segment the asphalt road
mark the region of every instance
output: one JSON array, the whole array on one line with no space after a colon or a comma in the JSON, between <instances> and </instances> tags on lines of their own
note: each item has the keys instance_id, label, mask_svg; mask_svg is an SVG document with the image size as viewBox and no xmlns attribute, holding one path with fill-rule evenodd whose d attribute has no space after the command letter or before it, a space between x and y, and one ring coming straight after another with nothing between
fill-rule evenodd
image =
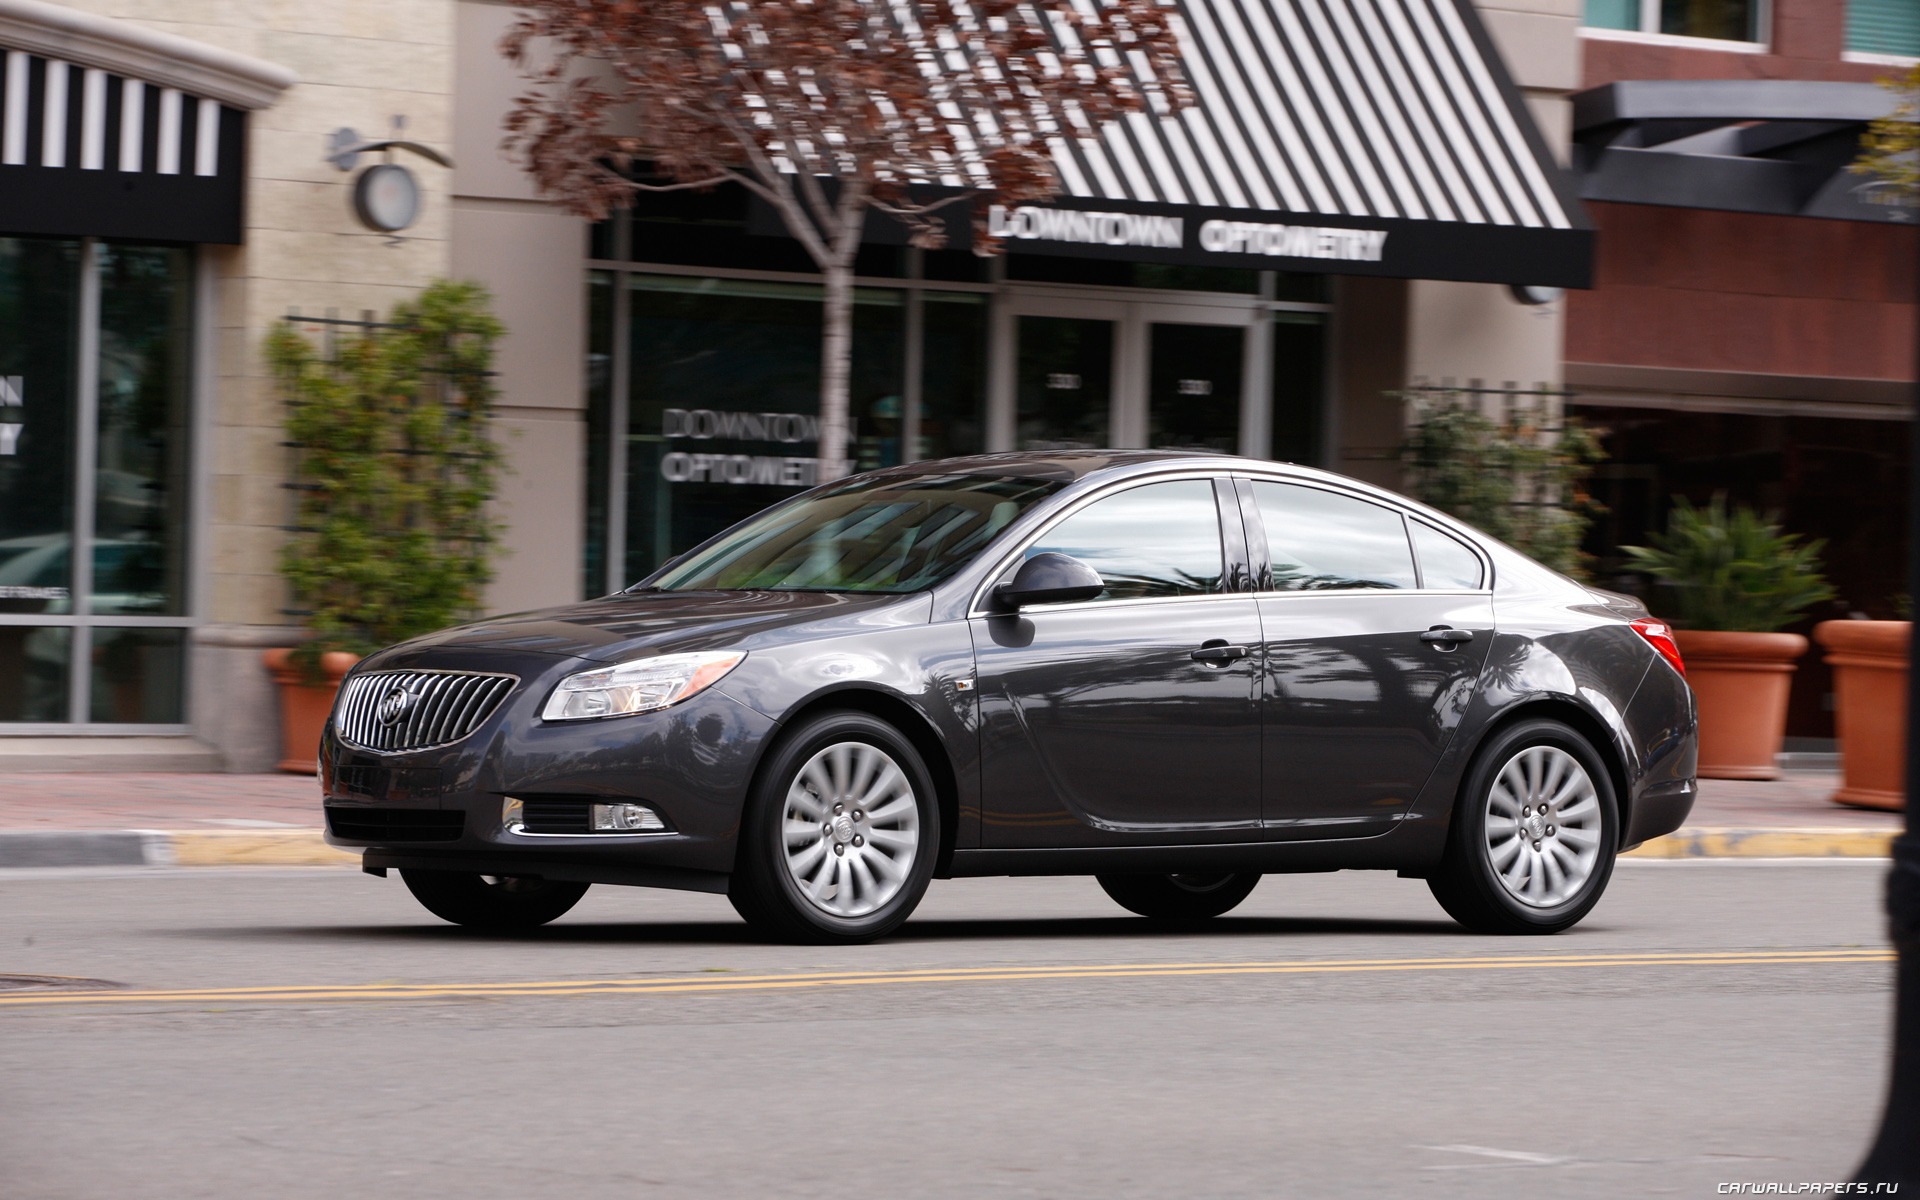
<instances>
[{"instance_id":1,"label":"asphalt road","mask_svg":"<svg viewBox=\"0 0 1920 1200\"><path fill-rule=\"evenodd\" d=\"M1838 1181L1857 1164L1882 1100L1892 988L1879 914L1882 867L1864 862L1624 862L1597 913L1554 939L1486 939L1457 932L1418 883L1359 873L1267 878L1237 913L1199 928L1158 932L1114 907L1089 879L939 881L904 934L874 947L827 949L756 945L722 898L599 888L561 922L531 937L477 937L428 919L399 885L339 869L14 873L0 877L0 974L79 976L125 986L111 1002L77 990L0 990L0 1195L12 1200L125 1197L1146 1196L1714 1196L1719 1182Z\"/></svg>"}]
</instances>

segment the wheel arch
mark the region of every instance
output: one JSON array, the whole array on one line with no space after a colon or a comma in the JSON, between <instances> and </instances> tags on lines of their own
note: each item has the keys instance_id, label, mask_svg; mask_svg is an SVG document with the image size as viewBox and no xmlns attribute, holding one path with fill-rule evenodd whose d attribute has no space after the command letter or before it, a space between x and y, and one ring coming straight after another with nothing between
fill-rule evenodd
<instances>
[{"instance_id":1,"label":"wheel arch","mask_svg":"<svg viewBox=\"0 0 1920 1200\"><path fill-rule=\"evenodd\" d=\"M1469 754L1456 791L1454 809L1471 773L1473 763L1486 745L1502 731L1521 721L1543 718L1568 726L1584 738L1600 758L1615 793L1619 834L1624 847L1626 831L1630 827L1631 789L1626 760L1620 746L1619 735L1598 715L1571 698L1547 695L1526 699L1504 710L1480 732ZM1454 814L1450 808L1449 823Z\"/></svg>"},{"instance_id":2,"label":"wheel arch","mask_svg":"<svg viewBox=\"0 0 1920 1200\"><path fill-rule=\"evenodd\" d=\"M756 796L773 749L781 743L791 729L820 714L837 711L857 711L886 722L901 733L918 751L932 778L941 831L940 846L933 873L936 878L944 878L949 870L958 828L959 808L958 785L953 765L933 725L918 709L897 694L869 687L854 686L826 691L805 701L783 715L770 735L764 739L749 783L747 796Z\"/></svg>"}]
</instances>

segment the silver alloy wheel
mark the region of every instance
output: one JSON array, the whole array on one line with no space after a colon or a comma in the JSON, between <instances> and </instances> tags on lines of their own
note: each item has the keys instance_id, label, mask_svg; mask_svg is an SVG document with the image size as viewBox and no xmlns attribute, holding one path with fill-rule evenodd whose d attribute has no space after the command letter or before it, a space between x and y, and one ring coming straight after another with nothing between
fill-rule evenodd
<instances>
[{"instance_id":1,"label":"silver alloy wheel","mask_svg":"<svg viewBox=\"0 0 1920 1200\"><path fill-rule=\"evenodd\" d=\"M906 883L919 848L919 813L910 778L895 760L879 747L860 741L842 741L821 749L797 772L788 789L782 820L785 864L801 894L824 913L844 918L868 915L891 901Z\"/></svg>"},{"instance_id":2,"label":"silver alloy wheel","mask_svg":"<svg viewBox=\"0 0 1920 1200\"><path fill-rule=\"evenodd\" d=\"M1486 822L1486 845L1491 867L1508 893L1530 908L1552 908L1571 900L1589 880L1598 862L1603 835L1602 810L1593 781L1577 757L1556 745L1533 745L1518 752L1501 768L1488 794Z\"/></svg>"}]
</instances>

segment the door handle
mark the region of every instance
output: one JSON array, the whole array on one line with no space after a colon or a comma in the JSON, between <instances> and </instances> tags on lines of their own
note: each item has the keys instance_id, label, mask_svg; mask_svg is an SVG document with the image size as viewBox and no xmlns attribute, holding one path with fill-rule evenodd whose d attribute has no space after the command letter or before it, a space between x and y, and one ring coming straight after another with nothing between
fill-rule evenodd
<instances>
[{"instance_id":1,"label":"door handle","mask_svg":"<svg viewBox=\"0 0 1920 1200\"><path fill-rule=\"evenodd\" d=\"M1421 633L1419 637L1422 642L1438 645L1445 649L1450 649L1457 645L1471 642L1475 636L1471 630L1458 629L1442 626L1435 626Z\"/></svg>"},{"instance_id":2,"label":"door handle","mask_svg":"<svg viewBox=\"0 0 1920 1200\"><path fill-rule=\"evenodd\" d=\"M1228 644L1221 640L1212 640L1191 652L1190 657L1195 661L1212 666L1223 666L1233 661L1246 657L1250 650L1245 646Z\"/></svg>"}]
</instances>

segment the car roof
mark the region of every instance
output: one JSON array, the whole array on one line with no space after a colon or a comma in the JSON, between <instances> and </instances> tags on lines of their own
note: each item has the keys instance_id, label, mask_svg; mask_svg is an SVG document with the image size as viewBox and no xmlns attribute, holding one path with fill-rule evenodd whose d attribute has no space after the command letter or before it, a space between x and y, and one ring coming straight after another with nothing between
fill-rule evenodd
<instances>
[{"instance_id":1,"label":"car roof","mask_svg":"<svg viewBox=\"0 0 1920 1200\"><path fill-rule=\"evenodd\" d=\"M1097 475L1121 473L1128 467L1139 469L1184 465L1222 469L1243 469L1274 465L1224 454L1168 450L1087 449L1009 452L920 461L873 472L877 475L979 474L1073 482Z\"/></svg>"},{"instance_id":2,"label":"car roof","mask_svg":"<svg viewBox=\"0 0 1920 1200\"><path fill-rule=\"evenodd\" d=\"M1050 480L1069 484L1098 477L1117 478L1171 468L1186 468L1260 475L1281 474L1304 481L1316 481L1360 491L1394 503L1409 504L1408 498L1346 475L1294 463L1250 458L1218 452L1130 449L1089 449L1009 452L920 461L865 473L875 477L974 474Z\"/></svg>"}]
</instances>

